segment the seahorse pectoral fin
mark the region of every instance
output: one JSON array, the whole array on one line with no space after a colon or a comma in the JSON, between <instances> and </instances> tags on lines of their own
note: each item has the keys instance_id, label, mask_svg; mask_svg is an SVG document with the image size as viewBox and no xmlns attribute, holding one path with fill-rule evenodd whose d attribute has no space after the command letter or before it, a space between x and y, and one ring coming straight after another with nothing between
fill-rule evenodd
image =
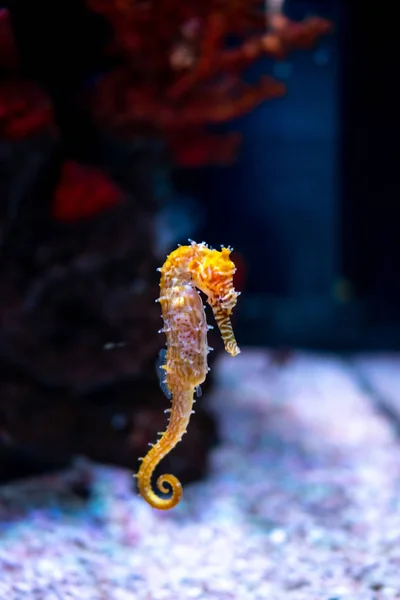
<instances>
[{"instance_id":1,"label":"seahorse pectoral fin","mask_svg":"<svg viewBox=\"0 0 400 600\"><path fill-rule=\"evenodd\" d=\"M156 371L160 387L164 394L168 399L172 399L172 394L165 380L166 376L165 368L166 364L167 350L162 348L159 353L158 359L156 361Z\"/></svg>"},{"instance_id":2,"label":"seahorse pectoral fin","mask_svg":"<svg viewBox=\"0 0 400 600\"><path fill-rule=\"evenodd\" d=\"M232 357L236 356L240 353L240 349L237 344L234 334L230 318L230 311L225 310L219 306L213 306L212 309L224 343L225 349Z\"/></svg>"}]
</instances>

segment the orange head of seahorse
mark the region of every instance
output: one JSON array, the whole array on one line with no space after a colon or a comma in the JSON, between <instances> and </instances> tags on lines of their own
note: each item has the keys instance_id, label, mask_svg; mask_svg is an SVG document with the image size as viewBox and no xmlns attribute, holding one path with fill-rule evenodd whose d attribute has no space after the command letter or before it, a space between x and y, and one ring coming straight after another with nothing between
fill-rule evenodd
<instances>
[{"instance_id":1,"label":"orange head of seahorse","mask_svg":"<svg viewBox=\"0 0 400 600\"><path fill-rule=\"evenodd\" d=\"M205 245L201 245L202 249L199 256L192 262L196 263L191 269L193 282L196 287L206 294L208 298L208 302L211 306L225 344L225 349L234 356L240 352L234 337L230 321L230 317L232 310L236 304L240 292L236 292L233 285L233 276L236 270L235 266L230 257L232 250L231 248L221 247L221 251L214 250L209 248Z\"/></svg>"}]
</instances>

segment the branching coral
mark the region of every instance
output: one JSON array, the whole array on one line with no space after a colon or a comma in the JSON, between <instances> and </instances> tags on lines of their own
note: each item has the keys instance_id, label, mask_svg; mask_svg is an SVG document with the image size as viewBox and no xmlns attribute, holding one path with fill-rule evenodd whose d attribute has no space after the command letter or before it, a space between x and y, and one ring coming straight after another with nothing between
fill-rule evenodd
<instances>
[{"instance_id":1,"label":"branching coral","mask_svg":"<svg viewBox=\"0 0 400 600\"><path fill-rule=\"evenodd\" d=\"M209 130L210 125L223 123L249 112L263 101L281 96L285 91L283 83L265 75L254 85L244 81L244 70L262 55L281 59L294 49L311 47L316 40L330 29L330 22L314 16L301 22L291 21L281 13L281 2L263 2L259 0L128 0L83 0L91 11L102 14L111 24L113 34L108 53L116 60L116 66L101 76L90 94L89 108L100 127L124 136L160 137L166 141L177 163L181 165L197 165L228 162L235 157L240 138L236 133L217 135ZM0 12L0 66L13 77L3 84L0 103L0 134L7 139L23 137L53 125L50 103L35 84L15 80L15 68L18 62L7 11Z\"/></svg>"},{"instance_id":2,"label":"branching coral","mask_svg":"<svg viewBox=\"0 0 400 600\"><path fill-rule=\"evenodd\" d=\"M268 76L262 77L258 83L251 85L244 82L243 71L263 54L280 60L294 49L311 47L319 37L330 29L330 23L318 17L309 18L299 23L289 20L279 10L266 11L265 4L257 0L163 0L157 2L150 0L87 0L90 8L106 16L113 28L114 38L110 52L119 59L119 67L102 78L96 88L93 100L95 116L105 127L124 135L160 135L166 139L178 163L192 165L230 161L236 154L239 138L235 133L220 137L206 131L209 125L225 122L249 112L263 101L282 95L286 89L282 83Z\"/></svg>"}]
</instances>

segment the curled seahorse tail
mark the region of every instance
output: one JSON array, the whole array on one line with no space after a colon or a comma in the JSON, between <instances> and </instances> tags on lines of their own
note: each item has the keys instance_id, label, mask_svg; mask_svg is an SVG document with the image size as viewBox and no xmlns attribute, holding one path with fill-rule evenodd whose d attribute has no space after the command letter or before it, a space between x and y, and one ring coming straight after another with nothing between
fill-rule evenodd
<instances>
[{"instance_id":1,"label":"curled seahorse tail","mask_svg":"<svg viewBox=\"0 0 400 600\"><path fill-rule=\"evenodd\" d=\"M164 474L157 478L157 488L162 493L167 493L172 492L171 498L161 498L152 487L151 479L156 468L161 461L177 444L181 439L185 432L192 412L194 388L189 386L187 389L174 389L172 386L173 394L173 399L170 420L166 431L143 459L137 475L137 479L140 495L154 508L162 510L168 510L176 506L182 498L182 487L180 482L173 474Z\"/></svg>"},{"instance_id":2,"label":"curled seahorse tail","mask_svg":"<svg viewBox=\"0 0 400 600\"><path fill-rule=\"evenodd\" d=\"M160 476L157 480L157 488L162 493L167 493L172 491L171 497L167 498L162 498L156 494L152 487L151 482L152 475L154 471L154 467L153 458L146 460L150 456L150 452L143 461L137 475L138 486L140 494L148 503L151 507L161 510L168 510L175 507L182 498L182 486L179 480L173 474L165 474Z\"/></svg>"}]
</instances>

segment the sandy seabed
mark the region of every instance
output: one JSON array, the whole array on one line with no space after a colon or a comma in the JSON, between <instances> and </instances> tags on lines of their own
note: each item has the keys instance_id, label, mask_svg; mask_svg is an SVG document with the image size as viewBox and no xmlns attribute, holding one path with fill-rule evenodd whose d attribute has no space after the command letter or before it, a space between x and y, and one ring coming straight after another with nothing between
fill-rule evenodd
<instances>
[{"instance_id":1,"label":"sandy seabed","mask_svg":"<svg viewBox=\"0 0 400 600\"><path fill-rule=\"evenodd\" d=\"M379 393L374 394L354 361L346 361L334 356L298 353L279 366L268 351L247 349L237 358L224 357L217 362L217 386L205 401L217 416L222 432L222 442L212 453L209 477L204 482L184 487L184 498L178 507L168 512L157 512L132 492L132 474L124 470L85 464L93 479L93 494L86 503L70 493L71 483L83 466L79 464L69 471L3 487L0 491L0 600L187 600L191 599L244 600L376 600L400 597L400 446L396 421L381 410ZM400 373L400 357L391 358L395 365L389 373ZM371 361L379 376L383 367Z\"/></svg>"}]
</instances>

